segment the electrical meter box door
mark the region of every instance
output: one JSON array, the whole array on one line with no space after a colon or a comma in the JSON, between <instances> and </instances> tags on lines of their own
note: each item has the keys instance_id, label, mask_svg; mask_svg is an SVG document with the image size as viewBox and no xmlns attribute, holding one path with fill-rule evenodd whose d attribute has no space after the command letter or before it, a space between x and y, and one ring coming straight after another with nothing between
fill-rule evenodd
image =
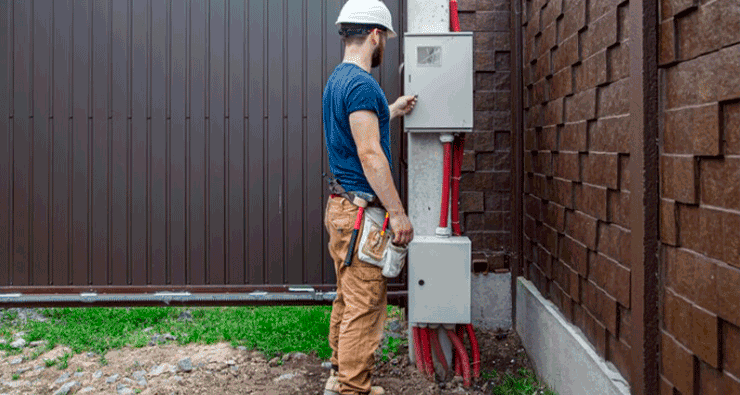
<instances>
[{"instance_id":1,"label":"electrical meter box door","mask_svg":"<svg viewBox=\"0 0 740 395\"><path fill-rule=\"evenodd\" d=\"M442 238L434 236L416 236L409 245L408 258L409 323L449 323L466 324L471 322L471 275L470 262L471 240L466 237L452 237Z\"/></svg>"},{"instance_id":2,"label":"electrical meter box door","mask_svg":"<svg viewBox=\"0 0 740 395\"><path fill-rule=\"evenodd\" d=\"M404 117L404 127L407 132L471 132L473 127L473 32L451 32L449 33L405 33L404 38L404 91L406 95L418 94L419 98L417 104L412 112Z\"/></svg>"}]
</instances>

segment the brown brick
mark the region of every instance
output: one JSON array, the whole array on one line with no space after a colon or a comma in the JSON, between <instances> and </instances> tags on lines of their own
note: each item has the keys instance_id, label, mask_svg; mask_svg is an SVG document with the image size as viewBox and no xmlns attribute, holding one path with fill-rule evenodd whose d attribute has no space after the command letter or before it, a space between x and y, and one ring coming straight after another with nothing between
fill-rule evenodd
<instances>
[{"instance_id":1,"label":"brown brick","mask_svg":"<svg viewBox=\"0 0 740 395\"><path fill-rule=\"evenodd\" d=\"M549 200L552 200L561 205L571 208L573 207L573 183L569 180L558 178L556 177L552 179L553 189Z\"/></svg>"},{"instance_id":2,"label":"brown brick","mask_svg":"<svg viewBox=\"0 0 740 395\"><path fill-rule=\"evenodd\" d=\"M491 131L482 131L474 134L466 138L466 142L471 139L473 143L473 150L480 152L489 152L495 150L495 133Z\"/></svg>"},{"instance_id":3,"label":"brown brick","mask_svg":"<svg viewBox=\"0 0 740 395\"><path fill-rule=\"evenodd\" d=\"M528 151L523 152L523 168L525 173L532 173L534 172L533 161L533 151Z\"/></svg>"},{"instance_id":4,"label":"brown brick","mask_svg":"<svg viewBox=\"0 0 740 395\"><path fill-rule=\"evenodd\" d=\"M572 91L572 73L570 69L566 67L562 70L554 74L554 75L551 81L551 98L560 98L570 94Z\"/></svg>"},{"instance_id":5,"label":"brown brick","mask_svg":"<svg viewBox=\"0 0 740 395\"><path fill-rule=\"evenodd\" d=\"M723 321L721 333L722 333L722 353L724 358L723 363L723 369L728 372L736 376L740 376L740 353L736 352L740 349L740 328L736 325Z\"/></svg>"},{"instance_id":6,"label":"brown brick","mask_svg":"<svg viewBox=\"0 0 740 395\"><path fill-rule=\"evenodd\" d=\"M723 2L711 2L700 7L695 11L676 19L677 29L680 34L678 44L681 59L690 59L703 54L714 51L728 45L734 44L740 41L740 9L736 3L732 6Z\"/></svg>"},{"instance_id":7,"label":"brown brick","mask_svg":"<svg viewBox=\"0 0 740 395\"><path fill-rule=\"evenodd\" d=\"M589 57L593 54L610 46L618 42L617 31L617 10L614 9L597 19L589 23L588 29L581 33L581 45L582 55L584 59Z\"/></svg>"},{"instance_id":8,"label":"brown brick","mask_svg":"<svg viewBox=\"0 0 740 395\"><path fill-rule=\"evenodd\" d=\"M477 8L478 10L478 0L458 0L458 11L476 11Z\"/></svg>"},{"instance_id":9,"label":"brown brick","mask_svg":"<svg viewBox=\"0 0 740 395\"><path fill-rule=\"evenodd\" d=\"M710 104L698 107L692 107L675 110L665 111L665 124L663 153L689 154L707 156L715 156L720 154L721 139L720 130L719 107L718 103L710 103Z\"/></svg>"},{"instance_id":10,"label":"brown brick","mask_svg":"<svg viewBox=\"0 0 740 395\"><path fill-rule=\"evenodd\" d=\"M674 386L662 375L660 375L659 390L659 395L674 395Z\"/></svg>"},{"instance_id":11,"label":"brown brick","mask_svg":"<svg viewBox=\"0 0 740 395\"><path fill-rule=\"evenodd\" d=\"M571 34L559 44L558 48L553 51L553 71L556 72L560 71L574 64L580 60L579 39L579 34Z\"/></svg>"},{"instance_id":12,"label":"brown brick","mask_svg":"<svg viewBox=\"0 0 740 395\"><path fill-rule=\"evenodd\" d=\"M667 69L665 75L666 97L666 109L735 99L740 97L740 75L737 71L737 60L740 56L740 45L735 45L700 57L680 63Z\"/></svg>"},{"instance_id":13,"label":"brown brick","mask_svg":"<svg viewBox=\"0 0 740 395\"><path fill-rule=\"evenodd\" d=\"M667 199L661 199L660 210L660 237L662 242L674 246L678 246L678 227L677 208L675 202Z\"/></svg>"},{"instance_id":14,"label":"brown brick","mask_svg":"<svg viewBox=\"0 0 740 395\"><path fill-rule=\"evenodd\" d=\"M722 259L723 251L722 233L723 229L722 223L723 217L723 212L702 206L700 206L700 220L699 237L701 244L700 252L705 255L717 259Z\"/></svg>"},{"instance_id":15,"label":"brown brick","mask_svg":"<svg viewBox=\"0 0 740 395\"><path fill-rule=\"evenodd\" d=\"M596 284L589 280L584 282L583 295L584 305L593 316L601 325L603 329L609 328L612 333L616 332L616 318L617 304L616 300L608 295ZM595 333L591 333L591 336L597 335L596 339L598 342L598 335ZM587 337L590 335L587 332ZM594 341L594 339L589 340Z\"/></svg>"},{"instance_id":16,"label":"brown brick","mask_svg":"<svg viewBox=\"0 0 740 395\"><path fill-rule=\"evenodd\" d=\"M537 141L538 141L538 150L545 151L557 151L557 128L554 124L543 128L539 134Z\"/></svg>"},{"instance_id":17,"label":"brown brick","mask_svg":"<svg viewBox=\"0 0 740 395\"><path fill-rule=\"evenodd\" d=\"M598 248L600 252L614 259L621 264L628 268L631 267L631 247L631 236L630 231L613 224L599 223L599 235ZM623 303L624 306L629 307L628 305Z\"/></svg>"},{"instance_id":18,"label":"brown brick","mask_svg":"<svg viewBox=\"0 0 740 395\"><path fill-rule=\"evenodd\" d=\"M689 206L678 204L678 219L679 223L678 234L679 246L696 251L700 251L702 248L702 241L700 237L700 211L698 206Z\"/></svg>"},{"instance_id":19,"label":"brown brick","mask_svg":"<svg viewBox=\"0 0 740 395\"><path fill-rule=\"evenodd\" d=\"M629 383L634 382L631 375L632 374L633 358L630 346L622 339L619 340L610 341L609 344L610 353L609 351L610 358L614 363L618 370Z\"/></svg>"},{"instance_id":20,"label":"brown brick","mask_svg":"<svg viewBox=\"0 0 740 395\"><path fill-rule=\"evenodd\" d=\"M542 21L544 25L548 25L555 22L558 17L562 15L563 7L563 0L549 0L546 5L542 12Z\"/></svg>"},{"instance_id":21,"label":"brown brick","mask_svg":"<svg viewBox=\"0 0 740 395\"><path fill-rule=\"evenodd\" d=\"M461 31L468 32L477 31L476 26L477 22L476 17L476 12L460 12L458 15L459 19L460 29Z\"/></svg>"},{"instance_id":22,"label":"brown brick","mask_svg":"<svg viewBox=\"0 0 740 395\"><path fill-rule=\"evenodd\" d=\"M676 342L672 337L661 331L662 338L661 345L661 353L663 373L668 379L683 394L694 394L694 373L693 354L687 349Z\"/></svg>"},{"instance_id":23,"label":"brown brick","mask_svg":"<svg viewBox=\"0 0 740 395\"><path fill-rule=\"evenodd\" d=\"M511 209L510 201L511 197L508 192L484 192L485 206L485 211L507 211Z\"/></svg>"},{"instance_id":24,"label":"brown brick","mask_svg":"<svg viewBox=\"0 0 740 395\"><path fill-rule=\"evenodd\" d=\"M724 373L722 380L722 394L735 394L740 393L740 379L731 376L727 373Z\"/></svg>"},{"instance_id":25,"label":"brown brick","mask_svg":"<svg viewBox=\"0 0 740 395\"><path fill-rule=\"evenodd\" d=\"M574 123L566 123L561 132L559 145L559 149L563 151L577 151L584 152L588 150L587 143L587 121L581 121Z\"/></svg>"},{"instance_id":26,"label":"brown brick","mask_svg":"<svg viewBox=\"0 0 740 395\"><path fill-rule=\"evenodd\" d=\"M472 247L474 250L495 251L502 251L510 242L511 235L509 232L491 231L482 231L478 232L466 232L466 234L471 240Z\"/></svg>"},{"instance_id":27,"label":"brown brick","mask_svg":"<svg viewBox=\"0 0 740 395\"><path fill-rule=\"evenodd\" d=\"M479 50L485 50L510 51L510 34L507 32L474 32L474 47Z\"/></svg>"},{"instance_id":28,"label":"brown brick","mask_svg":"<svg viewBox=\"0 0 740 395\"><path fill-rule=\"evenodd\" d=\"M631 320L632 314L631 309L627 309L620 305L618 308L619 324L618 334L620 339L628 344L631 344L632 318Z\"/></svg>"},{"instance_id":29,"label":"brown brick","mask_svg":"<svg viewBox=\"0 0 740 395\"><path fill-rule=\"evenodd\" d=\"M459 206L461 211L470 212L483 212L483 192L473 192L467 191L465 192L460 192L459 198L460 202Z\"/></svg>"},{"instance_id":30,"label":"brown brick","mask_svg":"<svg viewBox=\"0 0 740 395\"><path fill-rule=\"evenodd\" d=\"M740 287L737 285L740 284L740 270L736 268L723 265L717 265L717 292L719 308L719 316L723 319L730 322L736 326L740 326ZM740 372L740 359L738 359L738 372Z\"/></svg>"},{"instance_id":31,"label":"brown brick","mask_svg":"<svg viewBox=\"0 0 740 395\"><path fill-rule=\"evenodd\" d=\"M560 258L573 269L577 271L582 277L587 277L588 271L588 251L586 246L567 236L560 239Z\"/></svg>"},{"instance_id":32,"label":"brown brick","mask_svg":"<svg viewBox=\"0 0 740 395\"><path fill-rule=\"evenodd\" d=\"M486 212L483 214L483 218L485 230L500 230L511 231L511 213L508 211L496 211L494 212Z\"/></svg>"},{"instance_id":33,"label":"brown brick","mask_svg":"<svg viewBox=\"0 0 740 395\"><path fill-rule=\"evenodd\" d=\"M475 31L485 31L508 32L510 27L510 12L492 11L479 11L475 13L476 25Z\"/></svg>"},{"instance_id":34,"label":"brown brick","mask_svg":"<svg viewBox=\"0 0 740 395\"><path fill-rule=\"evenodd\" d=\"M564 207L553 202L548 202L544 209L543 214L543 222L554 228L558 232L564 232L565 218L565 209Z\"/></svg>"},{"instance_id":35,"label":"brown brick","mask_svg":"<svg viewBox=\"0 0 740 395\"><path fill-rule=\"evenodd\" d=\"M547 91L548 81L543 79L534 83L533 87L531 91L532 99L531 103L533 106L543 104L549 99ZM541 124L537 126L542 126Z\"/></svg>"},{"instance_id":36,"label":"brown brick","mask_svg":"<svg viewBox=\"0 0 740 395\"><path fill-rule=\"evenodd\" d=\"M461 167L461 171L475 171L475 152L473 151L464 151L463 154L463 158Z\"/></svg>"},{"instance_id":37,"label":"brown brick","mask_svg":"<svg viewBox=\"0 0 740 395\"><path fill-rule=\"evenodd\" d=\"M582 211L594 217L605 221L607 218L607 188L595 186L588 184L575 185L574 189L575 209Z\"/></svg>"},{"instance_id":38,"label":"brown brick","mask_svg":"<svg viewBox=\"0 0 740 395\"><path fill-rule=\"evenodd\" d=\"M480 231L485 230L483 223L483 213L472 213L466 212L464 215L464 232L475 231Z\"/></svg>"},{"instance_id":39,"label":"brown brick","mask_svg":"<svg viewBox=\"0 0 740 395\"><path fill-rule=\"evenodd\" d=\"M569 0L564 2L563 7L563 12L564 16L561 28L560 37L568 37L575 33L586 25L586 0L577 0L573 1Z\"/></svg>"},{"instance_id":40,"label":"brown brick","mask_svg":"<svg viewBox=\"0 0 740 395\"><path fill-rule=\"evenodd\" d=\"M629 127L630 119L629 115L606 118L601 118L590 124L588 130L590 149L596 151L608 152L627 153L630 151L630 131Z\"/></svg>"},{"instance_id":41,"label":"brown brick","mask_svg":"<svg viewBox=\"0 0 740 395\"><path fill-rule=\"evenodd\" d=\"M560 98L555 100L549 101L545 106L543 113L543 121L542 119L544 125L554 125L563 123L563 100L564 99Z\"/></svg>"},{"instance_id":42,"label":"brown brick","mask_svg":"<svg viewBox=\"0 0 740 395\"><path fill-rule=\"evenodd\" d=\"M723 215L723 233L722 242L718 242L723 246L723 260L727 263L736 267L740 268L740 214L724 212Z\"/></svg>"},{"instance_id":43,"label":"brown brick","mask_svg":"<svg viewBox=\"0 0 740 395\"><path fill-rule=\"evenodd\" d=\"M621 41L619 45L613 46L607 49L608 67L608 81L613 82L628 77L630 73L629 64L629 41Z\"/></svg>"},{"instance_id":44,"label":"brown brick","mask_svg":"<svg viewBox=\"0 0 740 395\"><path fill-rule=\"evenodd\" d=\"M702 160L700 164L701 172L700 188L701 194L701 202L707 204L735 210L740 210L740 181L740 158L734 157L727 157L721 160Z\"/></svg>"},{"instance_id":45,"label":"brown brick","mask_svg":"<svg viewBox=\"0 0 740 395\"><path fill-rule=\"evenodd\" d=\"M525 110L524 118L525 124L525 128L533 128L541 126L541 119L542 107L538 105L533 105Z\"/></svg>"},{"instance_id":46,"label":"brown brick","mask_svg":"<svg viewBox=\"0 0 740 395\"><path fill-rule=\"evenodd\" d=\"M714 368L700 359L698 360L699 366L699 371L698 373L699 379L696 385L700 394L705 395L722 395L727 393L723 391L723 373L717 369Z\"/></svg>"},{"instance_id":47,"label":"brown brick","mask_svg":"<svg viewBox=\"0 0 740 395\"><path fill-rule=\"evenodd\" d=\"M674 19L671 18L659 24L659 64L664 65L672 62L676 60L677 51L676 32L676 25Z\"/></svg>"},{"instance_id":48,"label":"brown brick","mask_svg":"<svg viewBox=\"0 0 740 395\"><path fill-rule=\"evenodd\" d=\"M672 17L676 14L680 13L694 7L698 4L698 0L660 0L661 11L661 15L663 19Z\"/></svg>"},{"instance_id":49,"label":"brown brick","mask_svg":"<svg viewBox=\"0 0 740 395\"><path fill-rule=\"evenodd\" d=\"M530 216L534 219L538 221L542 221L542 200L536 196L530 195L526 195L524 198L525 213Z\"/></svg>"},{"instance_id":50,"label":"brown brick","mask_svg":"<svg viewBox=\"0 0 740 395\"><path fill-rule=\"evenodd\" d=\"M478 130L490 130L493 128L491 127L493 116L494 111L474 111L474 122L473 127Z\"/></svg>"},{"instance_id":51,"label":"brown brick","mask_svg":"<svg viewBox=\"0 0 740 395\"><path fill-rule=\"evenodd\" d=\"M570 298L579 303L580 301L580 282L578 272L569 267L565 266L564 270L566 273L569 282L568 283L567 292Z\"/></svg>"},{"instance_id":52,"label":"brown brick","mask_svg":"<svg viewBox=\"0 0 740 395\"><path fill-rule=\"evenodd\" d=\"M495 147L496 151L511 151L511 135L509 131L503 131L499 130L495 132Z\"/></svg>"},{"instance_id":53,"label":"brown brick","mask_svg":"<svg viewBox=\"0 0 740 395\"><path fill-rule=\"evenodd\" d=\"M630 228L630 219L629 215L630 211L630 193L626 191L616 191L608 190L608 198L609 202L608 207L609 215L607 220L625 228Z\"/></svg>"},{"instance_id":54,"label":"brown brick","mask_svg":"<svg viewBox=\"0 0 740 395\"><path fill-rule=\"evenodd\" d=\"M581 163L582 167L583 181L593 184L607 187L611 189L618 189L618 154L611 154L591 153L584 156Z\"/></svg>"},{"instance_id":55,"label":"brown brick","mask_svg":"<svg viewBox=\"0 0 740 395\"><path fill-rule=\"evenodd\" d=\"M552 176L552 154L548 151L538 151L533 157L533 169L535 173L541 174L545 176Z\"/></svg>"},{"instance_id":56,"label":"brown brick","mask_svg":"<svg viewBox=\"0 0 740 395\"><path fill-rule=\"evenodd\" d=\"M496 170L507 170L511 168L510 157L510 153L505 151L496 151L498 152L486 153L478 153L476 156L476 169L485 171Z\"/></svg>"},{"instance_id":57,"label":"brown brick","mask_svg":"<svg viewBox=\"0 0 740 395\"><path fill-rule=\"evenodd\" d=\"M600 117L614 116L629 113L630 96L629 79L623 79L600 88L598 92L598 111L597 116Z\"/></svg>"},{"instance_id":58,"label":"brown brick","mask_svg":"<svg viewBox=\"0 0 740 395\"><path fill-rule=\"evenodd\" d=\"M586 59L579 66L573 66L574 82L573 90L576 92L580 92L587 89L601 85L607 82L607 54L606 50L603 50Z\"/></svg>"},{"instance_id":59,"label":"brown brick","mask_svg":"<svg viewBox=\"0 0 740 395\"><path fill-rule=\"evenodd\" d=\"M510 0L477 0L477 10L482 11L510 11Z\"/></svg>"},{"instance_id":60,"label":"brown brick","mask_svg":"<svg viewBox=\"0 0 740 395\"><path fill-rule=\"evenodd\" d=\"M596 118L596 87L565 98L564 107L565 105L565 122L575 122L584 120L588 120Z\"/></svg>"},{"instance_id":61,"label":"brown brick","mask_svg":"<svg viewBox=\"0 0 740 395\"><path fill-rule=\"evenodd\" d=\"M557 45L557 36L556 23L554 22L546 24L541 36L538 49L540 54L548 54L552 48Z\"/></svg>"},{"instance_id":62,"label":"brown brick","mask_svg":"<svg viewBox=\"0 0 740 395\"><path fill-rule=\"evenodd\" d=\"M732 102L734 103L729 103L723 106L723 112L724 116L723 123L723 132L725 141L724 150L725 154L731 155L734 154L740 154L740 102Z\"/></svg>"},{"instance_id":63,"label":"brown brick","mask_svg":"<svg viewBox=\"0 0 740 395\"><path fill-rule=\"evenodd\" d=\"M481 71L495 71L495 52L492 50L479 49L481 48L479 47L474 50L474 69L476 72Z\"/></svg>"},{"instance_id":64,"label":"brown brick","mask_svg":"<svg viewBox=\"0 0 740 395\"><path fill-rule=\"evenodd\" d=\"M692 337L691 350L704 361L715 368L719 368L719 326L718 317L714 314L698 307L694 306L692 309Z\"/></svg>"},{"instance_id":65,"label":"brown brick","mask_svg":"<svg viewBox=\"0 0 740 395\"><path fill-rule=\"evenodd\" d=\"M590 0L589 3L589 10L588 14L590 20L595 20L597 19L609 11L614 10L621 1L622 0Z\"/></svg>"},{"instance_id":66,"label":"brown brick","mask_svg":"<svg viewBox=\"0 0 740 395\"><path fill-rule=\"evenodd\" d=\"M560 152L553 157L554 169L554 176L570 180L577 181L581 181L580 175L579 154L574 152Z\"/></svg>"},{"instance_id":67,"label":"brown brick","mask_svg":"<svg viewBox=\"0 0 740 395\"><path fill-rule=\"evenodd\" d=\"M714 313L718 311L717 266L714 262L703 256L682 248L678 249L667 247L666 264L668 284L666 285L673 287L676 292L687 297L698 305Z\"/></svg>"},{"instance_id":68,"label":"brown brick","mask_svg":"<svg viewBox=\"0 0 740 395\"><path fill-rule=\"evenodd\" d=\"M629 308L630 300L630 271L620 265L615 261L601 254L591 253L589 256L589 276L598 286L602 288L617 301L624 306ZM614 321L614 327L611 333L616 333L616 321ZM616 305L614 312L616 315Z\"/></svg>"},{"instance_id":69,"label":"brown brick","mask_svg":"<svg viewBox=\"0 0 740 395\"><path fill-rule=\"evenodd\" d=\"M477 72L475 74L476 82L475 89L483 91L488 90L495 90L499 91L504 90L511 90L511 85L510 72Z\"/></svg>"},{"instance_id":70,"label":"brown brick","mask_svg":"<svg viewBox=\"0 0 740 395\"><path fill-rule=\"evenodd\" d=\"M690 302L681 296L676 294L669 288L665 288L665 298L663 304L664 313L663 320L666 330L672 334L677 340L685 346L690 346L692 341L691 337L692 331L692 312L693 308Z\"/></svg>"},{"instance_id":71,"label":"brown brick","mask_svg":"<svg viewBox=\"0 0 740 395\"><path fill-rule=\"evenodd\" d=\"M478 92L475 92L475 110L484 110L504 111L510 108L511 96L510 91L482 91Z\"/></svg>"},{"instance_id":72,"label":"brown brick","mask_svg":"<svg viewBox=\"0 0 740 395\"><path fill-rule=\"evenodd\" d=\"M550 183L547 181L545 176L541 174L535 174L532 178L532 194L537 196L543 199L550 200L550 193L549 191L550 187Z\"/></svg>"},{"instance_id":73,"label":"brown brick","mask_svg":"<svg viewBox=\"0 0 740 395\"><path fill-rule=\"evenodd\" d=\"M630 191L631 186L630 167L629 168L630 160L630 155L620 155L619 162L620 173L619 178L620 182L619 183L619 190Z\"/></svg>"},{"instance_id":74,"label":"brown brick","mask_svg":"<svg viewBox=\"0 0 740 395\"><path fill-rule=\"evenodd\" d=\"M566 214L566 234L583 243L592 250L596 250L597 230L597 219L587 215L578 211L571 211Z\"/></svg>"},{"instance_id":75,"label":"brown brick","mask_svg":"<svg viewBox=\"0 0 740 395\"><path fill-rule=\"evenodd\" d=\"M684 203L697 203L698 193L698 183L696 177L696 163L693 157L688 156L675 156L661 155L660 171L661 175L661 190L663 197L672 199Z\"/></svg>"},{"instance_id":76,"label":"brown brick","mask_svg":"<svg viewBox=\"0 0 740 395\"><path fill-rule=\"evenodd\" d=\"M540 29L539 22L539 18L535 18L529 21L526 27L524 27L525 35L522 40L526 42L525 43L524 55L525 63L528 63L534 60L538 57L537 55L535 41L535 35L539 33Z\"/></svg>"},{"instance_id":77,"label":"brown brick","mask_svg":"<svg viewBox=\"0 0 740 395\"><path fill-rule=\"evenodd\" d=\"M523 229L524 227L524 232L525 236L529 238L533 238L536 234L537 229L537 225L535 219L528 215L525 215ZM532 259L532 257L529 258Z\"/></svg>"}]
</instances>

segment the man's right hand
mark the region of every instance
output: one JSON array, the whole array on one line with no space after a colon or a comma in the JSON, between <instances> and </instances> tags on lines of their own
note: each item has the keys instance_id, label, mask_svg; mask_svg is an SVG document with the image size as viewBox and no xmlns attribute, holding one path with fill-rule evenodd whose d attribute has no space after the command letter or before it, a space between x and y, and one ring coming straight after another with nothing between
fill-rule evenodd
<instances>
[{"instance_id":1,"label":"man's right hand","mask_svg":"<svg viewBox=\"0 0 740 395\"><path fill-rule=\"evenodd\" d=\"M413 240L414 234L413 227L407 215L405 214L400 214L396 215L390 214L390 219L389 217L390 224L395 236L391 243L400 246L405 246Z\"/></svg>"}]
</instances>

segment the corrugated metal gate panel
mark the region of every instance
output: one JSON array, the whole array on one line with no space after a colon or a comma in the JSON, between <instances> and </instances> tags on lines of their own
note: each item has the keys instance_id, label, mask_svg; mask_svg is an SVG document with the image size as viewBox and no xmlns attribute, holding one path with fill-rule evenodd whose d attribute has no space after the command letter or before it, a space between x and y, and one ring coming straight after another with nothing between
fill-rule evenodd
<instances>
[{"instance_id":1,"label":"corrugated metal gate panel","mask_svg":"<svg viewBox=\"0 0 740 395\"><path fill-rule=\"evenodd\" d=\"M177 289L203 284L192 290L241 291L305 284L329 290L336 280L326 246L322 215L327 196L321 174L328 167L322 131L321 98L326 80L343 56L334 24L343 0L185 0L36 0L0 2L0 126L0 284L5 292L78 292L82 289L106 292ZM400 94L398 72L401 40L390 40L381 69L372 71L391 100ZM399 122L392 123L394 179L402 188L401 137ZM393 14L397 30L404 31L402 0L386 1ZM405 276L389 285L392 290L405 288Z\"/></svg>"}]
</instances>

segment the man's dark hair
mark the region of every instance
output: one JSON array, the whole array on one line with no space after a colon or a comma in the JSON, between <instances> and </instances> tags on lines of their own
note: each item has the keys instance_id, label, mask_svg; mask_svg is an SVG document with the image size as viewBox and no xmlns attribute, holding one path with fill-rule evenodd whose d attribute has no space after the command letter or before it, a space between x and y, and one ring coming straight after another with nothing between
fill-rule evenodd
<instances>
[{"instance_id":1,"label":"man's dark hair","mask_svg":"<svg viewBox=\"0 0 740 395\"><path fill-rule=\"evenodd\" d=\"M339 33L345 45L359 45L363 44L373 29L377 28L387 33L387 29L383 26L378 24L361 24L341 23Z\"/></svg>"}]
</instances>

